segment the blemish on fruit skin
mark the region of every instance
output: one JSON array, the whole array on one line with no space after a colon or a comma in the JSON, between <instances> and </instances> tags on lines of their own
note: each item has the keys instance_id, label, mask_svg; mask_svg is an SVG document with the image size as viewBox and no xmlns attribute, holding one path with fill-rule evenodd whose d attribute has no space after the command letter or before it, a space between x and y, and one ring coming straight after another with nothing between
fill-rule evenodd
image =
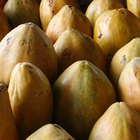
<instances>
[{"instance_id":1,"label":"blemish on fruit skin","mask_svg":"<svg viewBox=\"0 0 140 140\"><path fill-rule=\"evenodd\" d=\"M140 78L140 66L135 66L134 74L137 79L139 80Z\"/></svg>"},{"instance_id":2,"label":"blemish on fruit skin","mask_svg":"<svg viewBox=\"0 0 140 140\"><path fill-rule=\"evenodd\" d=\"M99 33L98 37L100 40L103 34L101 33Z\"/></svg>"},{"instance_id":3,"label":"blemish on fruit skin","mask_svg":"<svg viewBox=\"0 0 140 140\"><path fill-rule=\"evenodd\" d=\"M127 61L126 55L123 55L122 60L120 63L124 65L128 62Z\"/></svg>"},{"instance_id":4,"label":"blemish on fruit skin","mask_svg":"<svg viewBox=\"0 0 140 140\"><path fill-rule=\"evenodd\" d=\"M8 45L10 42L12 38L13 37L8 37L6 41L6 45Z\"/></svg>"},{"instance_id":5,"label":"blemish on fruit skin","mask_svg":"<svg viewBox=\"0 0 140 140\"><path fill-rule=\"evenodd\" d=\"M120 11L122 14L127 15L127 11L122 8L117 10Z\"/></svg>"},{"instance_id":6,"label":"blemish on fruit skin","mask_svg":"<svg viewBox=\"0 0 140 140\"><path fill-rule=\"evenodd\" d=\"M59 125L55 124L54 123L55 128L56 126L57 128L62 130L62 129Z\"/></svg>"},{"instance_id":7,"label":"blemish on fruit skin","mask_svg":"<svg viewBox=\"0 0 140 140\"><path fill-rule=\"evenodd\" d=\"M51 8L53 4L53 0L49 0L49 5Z\"/></svg>"},{"instance_id":8,"label":"blemish on fruit skin","mask_svg":"<svg viewBox=\"0 0 140 140\"><path fill-rule=\"evenodd\" d=\"M4 85L0 84L0 93L5 93L6 90L7 92L7 87Z\"/></svg>"},{"instance_id":9,"label":"blemish on fruit skin","mask_svg":"<svg viewBox=\"0 0 140 140\"><path fill-rule=\"evenodd\" d=\"M30 74L31 76L33 72L32 73L33 69L33 67L29 65L25 65L27 66L27 69Z\"/></svg>"}]
</instances>

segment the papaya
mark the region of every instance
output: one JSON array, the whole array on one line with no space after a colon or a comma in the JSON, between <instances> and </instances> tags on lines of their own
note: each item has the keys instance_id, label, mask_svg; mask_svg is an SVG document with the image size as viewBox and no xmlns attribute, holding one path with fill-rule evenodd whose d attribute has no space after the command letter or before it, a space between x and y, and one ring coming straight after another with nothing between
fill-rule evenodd
<instances>
[{"instance_id":1,"label":"papaya","mask_svg":"<svg viewBox=\"0 0 140 140\"><path fill-rule=\"evenodd\" d=\"M45 74L51 83L54 81L57 74L57 58L53 45L46 35L38 26L33 23L26 23L20 25L13 29L1 40L0 45L0 81L8 86L11 73L12 70L15 65L20 62L28 62L32 63L41 69Z\"/></svg>"},{"instance_id":2,"label":"papaya","mask_svg":"<svg viewBox=\"0 0 140 140\"><path fill-rule=\"evenodd\" d=\"M122 71L128 62L129 62L135 57L139 57L140 55L140 38L138 37L135 38L130 41L116 52L112 58L109 68L109 77L115 86L117 87L119 78Z\"/></svg>"},{"instance_id":3,"label":"papaya","mask_svg":"<svg viewBox=\"0 0 140 140\"><path fill-rule=\"evenodd\" d=\"M92 27L94 27L95 20L105 11L108 10L123 8L124 7L123 4L119 1L121 0L93 0L89 5L87 8L85 15L87 16L91 23Z\"/></svg>"},{"instance_id":4,"label":"papaya","mask_svg":"<svg viewBox=\"0 0 140 140\"><path fill-rule=\"evenodd\" d=\"M111 105L99 119L98 119L93 127L89 137L88 140L126 140L140 140L140 114L133 109L124 102L116 102Z\"/></svg>"},{"instance_id":5,"label":"papaya","mask_svg":"<svg viewBox=\"0 0 140 140\"><path fill-rule=\"evenodd\" d=\"M126 44L131 40L136 37L140 37L140 23L138 18L128 10L125 8L121 8L119 9L107 10L100 15L95 22L94 29L94 33L93 37L96 42L101 48L108 58L109 61L109 63L115 53Z\"/></svg>"},{"instance_id":6,"label":"papaya","mask_svg":"<svg viewBox=\"0 0 140 140\"><path fill-rule=\"evenodd\" d=\"M8 89L10 102L15 121L18 131L20 139L21 140L25 140L25 138L38 129L42 126L52 121L53 104L53 100L52 89L48 80L48 79L40 69L36 66L28 62L21 62L23 63L18 63L14 68L11 74L10 81Z\"/></svg>"},{"instance_id":7,"label":"papaya","mask_svg":"<svg viewBox=\"0 0 140 140\"><path fill-rule=\"evenodd\" d=\"M106 73L107 71L107 66L106 68L107 63L105 55L102 51L101 49L93 39L89 36L77 30L73 29L68 29L63 32L54 44L54 48L57 55L58 63L58 75L61 73L69 66L73 63L79 60L87 60L94 64L100 69Z\"/></svg>"},{"instance_id":8,"label":"papaya","mask_svg":"<svg viewBox=\"0 0 140 140\"><path fill-rule=\"evenodd\" d=\"M40 18L43 30L46 31L47 28L49 23L54 15L64 6L67 5L69 5L79 8L79 4L78 4L77 0L51 0L53 1L47 0L41 0L39 11L40 11Z\"/></svg>"},{"instance_id":9,"label":"papaya","mask_svg":"<svg viewBox=\"0 0 140 140\"><path fill-rule=\"evenodd\" d=\"M89 134L92 128L92 127L99 118L112 103L116 102L116 94L113 85L104 73L92 63L86 60L79 60L70 65L62 74L58 77L53 86L54 104L54 123L55 123L61 126L72 136L76 139L79 140L84 140L88 139Z\"/></svg>"},{"instance_id":10,"label":"papaya","mask_svg":"<svg viewBox=\"0 0 140 140\"><path fill-rule=\"evenodd\" d=\"M118 92L119 100L125 102L132 108L139 112L140 112L140 86L139 88L140 82L140 57L135 57L128 63L127 63L122 72L120 75L120 77L118 81Z\"/></svg>"},{"instance_id":11,"label":"papaya","mask_svg":"<svg viewBox=\"0 0 140 140\"><path fill-rule=\"evenodd\" d=\"M8 90L6 86L7 85L5 85L1 83L0 84L0 139L3 140L19 140L18 132L17 129L14 118L11 107L10 103Z\"/></svg>"},{"instance_id":12,"label":"papaya","mask_svg":"<svg viewBox=\"0 0 140 140\"><path fill-rule=\"evenodd\" d=\"M42 140L75 140L72 136L59 125L57 124L55 124L49 123L45 125L40 128L33 133L27 138L25 139L28 140L39 140L37 139Z\"/></svg>"},{"instance_id":13,"label":"papaya","mask_svg":"<svg viewBox=\"0 0 140 140\"><path fill-rule=\"evenodd\" d=\"M10 25L12 29L16 27L21 24L29 22L32 22L40 27L41 27L40 21L39 10L39 3L35 0L8 0L5 5L3 10L9 21Z\"/></svg>"},{"instance_id":14,"label":"papaya","mask_svg":"<svg viewBox=\"0 0 140 140\"><path fill-rule=\"evenodd\" d=\"M72 28L80 31L92 37L92 27L90 22L88 18L77 8L73 6L69 5L65 5L65 7L64 5L54 17L53 15L53 17L49 23L47 28L46 33L49 38L52 42L53 43L55 43L58 38L62 33L63 32L67 29L71 29Z\"/></svg>"}]
</instances>

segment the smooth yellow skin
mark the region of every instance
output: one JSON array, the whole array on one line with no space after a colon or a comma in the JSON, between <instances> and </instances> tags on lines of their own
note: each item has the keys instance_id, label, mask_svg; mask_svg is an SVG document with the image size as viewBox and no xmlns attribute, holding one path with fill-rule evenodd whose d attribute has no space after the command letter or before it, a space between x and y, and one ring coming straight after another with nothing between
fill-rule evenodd
<instances>
[{"instance_id":1,"label":"smooth yellow skin","mask_svg":"<svg viewBox=\"0 0 140 140\"><path fill-rule=\"evenodd\" d=\"M14 118L11 107L9 99L8 90L7 92L7 87L3 84L0 83L0 139L3 140L19 140L18 135L18 134Z\"/></svg>"},{"instance_id":2,"label":"smooth yellow skin","mask_svg":"<svg viewBox=\"0 0 140 140\"><path fill-rule=\"evenodd\" d=\"M68 29L64 31L57 40L54 45L54 48L57 55L58 61L58 71L59 75L61 73L69 66L73 63L79 60L87 60L94 64L103 71L106 72L107 72L106 66L107 64L106 58L104 54L100 48L95 42L92 38L85 34L77 30L73 29Z\"/></svg>"},{"instance_id":3,"label":"smooth yellow skin","mask_svg":"<svg viewBox=\"0 0 140 140\"><path fill-rule=\"evenodd\" d=\"M139 20L136 16L126 9L124 8L120 8L122 9L115 9L106 11L98 17L95 23L94 30L94 36L93 34L94 39L101 48L108 58L111 59L116 52L122 47L129 42L132 38L139 37L140 37L140 24Z\"/></svg>"},{"instance_id":4,"label":"smooth yellow skin","mask_svg":"<svg viewBox=\"0 0 140 140\"><path fill-rule=\"evenodd\" d=\"M85 60L81 60L74 63L67 68L58 78L55 82L53 87L54 99L54 113L55 121L67 130L75 139L80 140L86 140L88 137L93 125L109 106L116 101L116 95L113 87L111 83L102 71L97 68L96 66L89 62Z\"/></svg>"},{"instance_id":5,"label":"smooth yellow skin","mask_svg":"<svg viewBox=\"0 0 140 140\"><path fill-rule=\"evenodd\" d=\"M140 18L140 1L138 0L126 0L127 4L127 9L130 11L139 18Z\"/></svg>"},{"instance_id":6,"label":"smooth yellow skin","mask_svg":"<svg viewBox=\"0 0 140 140\"><path fill-rule=\"evenodd\" d=\"M4 84L8 85L11 73L12 70L15 65L20 62L29 62L34 64L40 68L45 74L51 82L56 78L57 70L57 58L53 45L49 40L46 35L39 27L32 23L26 23L20 25L7 34L0 43L0 82L4 83Z\"/></svg>"},{"instance_id":7,"label":"smooth yellow skin","mask_svg":"<svg viewBox=\"0 0 140 140\"><path fill-rule=\"evenodd\" d=\"M13 113L18 130L20 137L21 140L25 140L25 138L38 129L43 125L44 125L52 121L53 98L52 91L50 84L47 78L41 70L36 66L30 63L26 62L21 62L23 63L18 63L14 68L11 74L10 81L8 89L10 101Z\"/></svg>"},{"instance_id":8,"label":"smooth yellow skin","mask_svg":"<svg viewBox=\"0 0 140 140\"><path fill-rule=\"evenodd\" d=\"M53 124L49 123L45 125L40 128L30 135L26 140L75 140L72 136L61 127L59 125L55 124Z\"/></svg>"},{"instance_id":9,"label":"smooth yellow skin","mask_svg":"<svg viewBox=\"0 0 140 140\"><path fill-rule=\"evenodd\" d=\"M116 86L118 85L118 81L121 73L124 68L128 62L129 62L135 57L139 57L140 55L140 38L138 37L137 37L133 39L124 46L117 51L113 57L110 64L109 69L109 76L111 80L114 84Z\"/></svg>"},{"instance_id":10,"label":"smooth yellow skin","mask_svg":"<svg viewBox=\"0 0 140 140\"><path fill-rule=\"evenodd\" d=\"M122 102L117 102L113 104L106 110L106 111L97 121L93 127L88 140L140 140L140 114L139 114L128 106L126 103Z\"/></svg>"},{"instance_id":11,"label":"smooth yellow skin","mask_svg":"<svg viewBox=\"0 0 140 140\"><path fill-rule=\"evenodd\" d=\"M69 5L79 8L79 6L77 2L77 0L41 0L40 6L39 10L40 8L40 17L43 30L46 31L47 28L49 23L54 15L65 5Z\"/></svg>"},{"instance_id":12,"label":"smooth yellow skin","mask_svg":"<svg viewBox=\"0 0 140 140\"><path fill-rule=\"evenodd\" d=\"M88 7L85 14L88 18L90 21L92 26L94 27L95 20L105 11L107 10L116 9L122 8L124 7L122 3L121 4L120 0L93 0Z\"/></svg>"},{"instance_id":13,"label":"smooth yellow skin","mask_svg":"<svg viewBox=\"0 0 140 140\"><path fill-rule=\"evenodd\" d=\"M64 5L66 6L63 6L59 12L53 17L48 25L46 32L47 35L52 42L55 43L58 38L62 33L63 32L67 29L69 29L73 28L78 30L92 37L92 29L91 24L87 17L77 8L69 5Z\"/></svg>"},{"instance_id":14,"label":"smooth yellow skin","mask_svg":"<svg viewBox=\"0 0 140 140\"><path fill-rule=\"evenodd\" d=\"M139 112L140 112L140 57L136 57L134 58L128 63L127 63L122 72L119 79L118 84L118 89L119 99L122 101L126 102L129 106L133 108Z\"/></svg>"}]
</instances>

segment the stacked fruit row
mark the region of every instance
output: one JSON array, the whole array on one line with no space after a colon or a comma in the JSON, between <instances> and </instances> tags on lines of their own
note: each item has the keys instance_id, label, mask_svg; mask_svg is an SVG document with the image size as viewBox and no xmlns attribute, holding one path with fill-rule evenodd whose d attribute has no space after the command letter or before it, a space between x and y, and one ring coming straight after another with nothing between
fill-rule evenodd
<instances>
[{"instance_id":1,"label":"stacked fruit row","mask_svg":"<svg viewBox=\"0 0 140 140\"><path fill-rule=\"evenodd\" d=\"M60 0L7 0L9 1L0 0L0 92L0 139L5 140L66 140L121 140L140 140L140 96L140 19L140 3L136 0L129 0L125 1L115 0Z\"/></svg>"}]
</instances>

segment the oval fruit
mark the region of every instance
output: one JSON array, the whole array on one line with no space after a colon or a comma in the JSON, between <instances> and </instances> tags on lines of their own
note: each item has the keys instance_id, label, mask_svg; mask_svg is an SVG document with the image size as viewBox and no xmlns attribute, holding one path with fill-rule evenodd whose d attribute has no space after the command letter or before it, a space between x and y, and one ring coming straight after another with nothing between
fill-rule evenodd
<instances>
[{"instance_id":1,"label":"oval fruit","mask_svg":"<svg viewBox=\"0 0 140 140\"><path fill-rule=\"evenodd\" d=\"M61 8L61 9L51 20L46 31L46 33L50 40L54 43L55 43L55 42L62 33L63 32L67 29L69 29L73 28L82 32L92 37L92 29L91 24L87 17L77 8L69 5L66 5Z\"/></svg>"},{"instance_id":2,"label":"oval fruit","mask_svg":"<svg viewBox=\"0 0 140 140\"><path fill-rule=\"evenodd\" d=\"M109 10L122 8L124 7L122 3L121 4L120 0L93 0L88 7L85 14L88 18L90 21L92 26L94 27L95 20L100 16L98 15L101 15L104 11Z\"/></svg>"},{"instance_id":3,"label":"oval fruit","mask_svg":"<svg viewBox=\"0 0 140 140\"><path fill-rule=\"evenodd\" d=\"M42 126L52 121L53 101L52 89L48 80L48 79L40 69L36 66L30 63L26 62L21 62L23 63L18 63L14 68L11 74L10 81L8 89L11 106L14 117L19 134L21 140L25 140L25 138L38 129Z\"/></svg>"},{"instance_id":4,"label":"oval fruit","mask_svg":"<svg viewBox=\"0 0 140 140\"><path fill-rule=\"evenodd\" d=\"M37 25L40 26L39 8L39 3L35 0L8 0L5 5L4 8L4 12L8 19L10 24L11 28L14 28L21 24L29 22L32 22Z\"/></svg>"},{"instance_id":5,"label":"oval fruit","mask_svg":"<svg viewBox=\"0 0 140 140\"><path fill-rule=\"evenodd\" d=\"M136 37L140 37L140 23L138 18L128 10L124 8L120 8L122 9L115 9L106 11L98 17L99 18L95 21L94 32L94 39L96 42L101 48L108 58L111 59L116 52L122 47L126 44L132 39Z\"/></svg>"},{"instance_id":6,"label":"oval fruit","mask_svg":"<svg viewBox=\"0 0 140 140\"><path fill-rule=\"evenodd\" d=\"M54 122L61 126L75 138L75 139L80 140L84 140L88 139L89 134L92 128L92 127L97 120L112 103L116 102L116 96L114 88L109 80L104 73L93 64L85 60L81 60L74 63L67 68L58 78L55 82L53 87L54 103Z\"/></svg>"},{"instance_id":7,"label":"oval fruit","mask_svg":"<svg viewBox=\"0 0 140 140\"><path fill-rule=\"evenodd\" d=\"M136 57L134 58L128 63L127 63L122 72L119 79L118 84L118 90L119 100L127 103L130 107L135 109L136 110L140 112L140 85L139 87L140 83L140 57Z\"/></svg>"},{"instance_id":8,"label":"oval fruit","mask_svg":"<svg viewBox=\"0 0 140 140\"><path fill-rule=\"evenodd\" d=\"M58 74L62 73L65 69L73 63L79 60L87 60L94 64L95 65L100 69L105 72L107 72L107 68L106 67L107 63L106 58L104 54L100 48L93 39L89 36L77 30L73 29L68 29L63 32L54 44L54 48L57 55L58 61Z\"/></svg>"},{"instance_id":9,"label":"oval fruit","mask_svg":"<svg viewBox=\"0 0 140 140\"><path fill-rule=\"evenodd\" d=\"M56 124L49 123L43 126L37 130L26 139L27 140L39 140L37 139L42 140L75 140L73 137L60 126Z\"/></svg>"},{"instance_id":10,"label":"oval fruit","mask_svg":"<svg viewBox=\"0 0 140 140\"><path fill-rule=\"evenodd\" d=\"M79 8L79 6L77 2L77 0L41 0L40 6L39 10L40 8L40 17L43 30L46 31L47 28L49 23L54 15L64 6L67 5L69 5Z\"/></svg>"},{"instance_id":11,"label":"oval fruit","mask_svg":"<svg viewBox=\"0 0 140 140\"><path fill-rule=\"evenodd\" d=\"M111 61L109 68L109 76L111 80L114 84L116 86L118 85L118 81L121 73L127 63L131 61L134 57L139 57L140 55L140 38L138 37L137 37L133 39L117 51L114 55Z\"/></svg>"},{"instance_id":12,"label":"oval fruit","mask_svg":"<svg viewBox=\"0 0 140 140\"><path fill-rule=\"evenodd\" d=\"M15 122L11 107L9 99L9 94L7 88L4 84L0 83L0 139L3 140L19 140L18 133Z\"/></svg>"},{"instance_id":13,"label":"oval fruit","mask_svg":"<svg viewBox=\"0 0 140 140\"><path fill-rule=\"evenodd\" d=\"M106 111L97 121L93 127L88 140L125 140L140 140L140 114L128 106L126 103L122 102L117 102L113 104L106 110Z\"/></svg>"},{"instance_id":14,"label":"oval fruit","mask_svg":"<svg viewBox=\"0 0 140 140\"><path fill-rule=\"evenodd\" d=\"M15 28L4 37L0 43L0 82L4 83L7 85L8 85L11 73L12 70L15 65L20 62L28 62L32 63L40 68L44 73L47 77L51 83L55 80L57 72L57 58L53 45L49 40L44 32L36 25L32 23L24 23L26 24L22 24Z\"/></svg>"}]
</instances>

